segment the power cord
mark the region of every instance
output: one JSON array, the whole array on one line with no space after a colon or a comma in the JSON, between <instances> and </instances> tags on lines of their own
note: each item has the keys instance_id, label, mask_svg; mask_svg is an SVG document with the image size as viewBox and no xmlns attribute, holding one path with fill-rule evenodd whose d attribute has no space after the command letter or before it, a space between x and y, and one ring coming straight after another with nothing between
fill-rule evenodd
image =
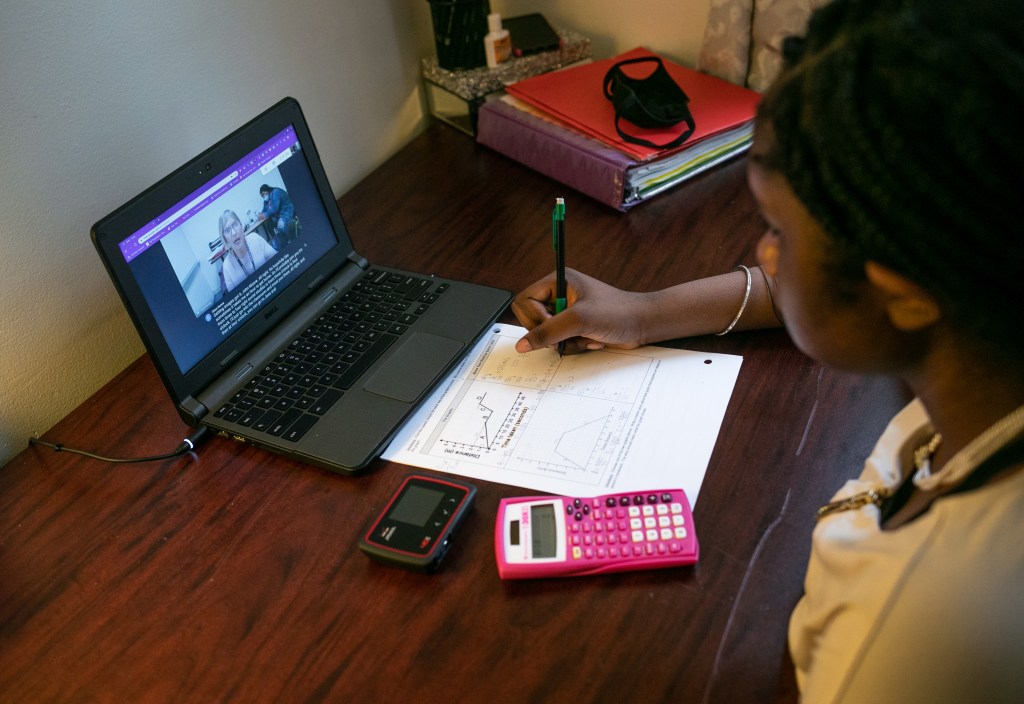
<instances>
[{"instance_id":1,"label":"power cord","mask_svg":"<svg viewBox=\"0 0 1024 704\"><path fill-rule=\"evenodd\" d=\"M112 458L77 449L67 447L60 443L52 443L33 436L28 439L28 445L39 445L50 448L57 452L67 452L110 463L117 463L121 464L150 462L171 459L193 451L199 444L207 438L210 433L209 427L200 426L187 437L182 442L174 451L161 455L137 458Z\"/></svg>"}]
</instances>

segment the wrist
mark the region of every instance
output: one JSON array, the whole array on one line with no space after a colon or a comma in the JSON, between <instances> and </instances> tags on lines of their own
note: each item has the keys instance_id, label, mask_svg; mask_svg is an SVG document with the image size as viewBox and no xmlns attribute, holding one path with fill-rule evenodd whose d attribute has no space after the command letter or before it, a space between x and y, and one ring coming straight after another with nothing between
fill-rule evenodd
<instances>
[{"instance_id":1,"label":"wrist","mask_svg":"<svg viewBox=\"0 0 1024 704\"><path fill-rule=\"evenodd\" d=\"M636 326L636 344L640 347L673 338L672 334L667 334L669 321L664 318L672 308L667 291L635 292L636 299L632 303L632 316Z\"/></svg>"}]
</instances>

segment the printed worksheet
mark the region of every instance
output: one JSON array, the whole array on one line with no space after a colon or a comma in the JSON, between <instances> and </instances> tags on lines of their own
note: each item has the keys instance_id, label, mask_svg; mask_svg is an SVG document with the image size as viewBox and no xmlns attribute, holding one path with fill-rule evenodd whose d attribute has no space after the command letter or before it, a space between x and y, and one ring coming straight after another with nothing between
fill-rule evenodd
<instances>
[{"instance_id":1,"label":"printed worksheet","mask_svg":"<svg viewBox=\"0 0 1024 704\"><path fill-rule=\"evenodd\" d=\"M513 346L526 332L522 327L496 324L406 424L382 456L391 461L555 494L584 497L617 492L682 487L694 505L742 362L742 357L649 346L635 350L605 350L561 357L551 349L519 354Z\"/></svg>"}]
</instances>

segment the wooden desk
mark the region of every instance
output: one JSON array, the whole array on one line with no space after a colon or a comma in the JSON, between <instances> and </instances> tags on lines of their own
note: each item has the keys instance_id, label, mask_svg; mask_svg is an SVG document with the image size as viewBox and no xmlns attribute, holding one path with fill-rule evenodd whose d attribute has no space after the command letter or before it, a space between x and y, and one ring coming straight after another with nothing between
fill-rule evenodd
<instances>
[{"instance_id":1,"label":"wooden desk","mask_svg":"<svg viewBox=\"0 0 1024 704\"><path fill-rule=\"evenodd\" d=\"M194 458L144 465L113 466L36 447L25 450L0 471L0 700L15 702L405 701L528 702L793 702L796 696L785 644L788 616L801 591L814 512L846 477L855 476L885 422L907 398L892 382L833 372L799 354L780 330L686 340L681 347L744 355L743 366L694 512L702 549L697 567L589 578L505 583L496 577L491 532L499 499L525 490L480 481L477 503L439 574L425 577L372 563L356 547L358 536L409 468L382 462L363 477L340 476L218 438L206 443ZM570 265L624 288L654 288L752 263L761 225L745 186L743 160L732 162L623 216L483 148L445 126L434 125L340 199L359 251L375 260L517 290L552 269L550 213L554 196L569 198ZM142 357L44 436L114 456L137 456L169 451L189 431L178 419L148 357Z\"/></svg>"}]
</instances>

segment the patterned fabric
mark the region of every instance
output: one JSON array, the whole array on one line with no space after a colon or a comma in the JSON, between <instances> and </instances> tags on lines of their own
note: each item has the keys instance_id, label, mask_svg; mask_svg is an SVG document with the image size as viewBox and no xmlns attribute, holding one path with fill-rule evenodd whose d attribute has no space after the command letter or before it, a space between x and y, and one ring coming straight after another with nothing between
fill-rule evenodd
<instances>
[{"instance_id":1,"label":"patterned fabric","mask_svg":"<svg viewBox=\"0 0 1024 704\"><path fill-rule=\"evenodd\" d=\"M825 4L829 0L711 0L710 12L698 64L699 69L733 82L763 92L777 75L781 67L781 43L786 36L802 34L812 11Z\"/></svg>"}]
</instances>

